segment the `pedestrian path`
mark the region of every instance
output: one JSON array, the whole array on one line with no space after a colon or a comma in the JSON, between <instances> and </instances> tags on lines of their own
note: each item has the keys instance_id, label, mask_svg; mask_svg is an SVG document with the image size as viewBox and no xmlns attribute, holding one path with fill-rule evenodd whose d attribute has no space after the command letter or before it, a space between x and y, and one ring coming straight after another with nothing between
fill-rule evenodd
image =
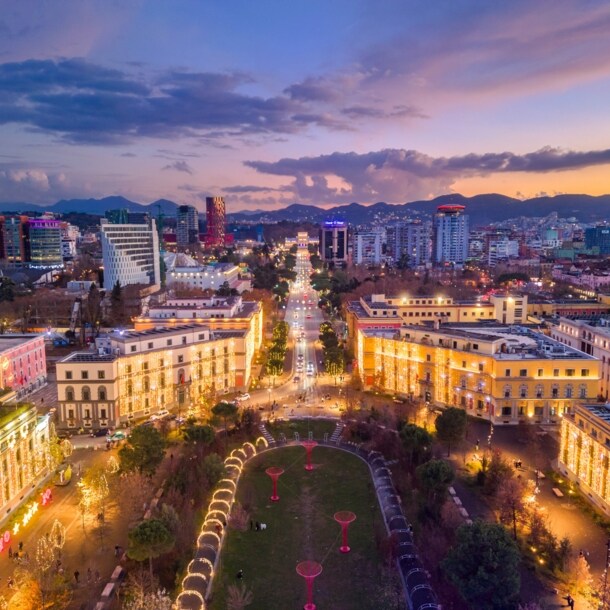
<instances>
[{"instance_id":1,"label":"pedestrian path","mask_svg":"<svg viewBox=\"0 0 610 610\"><path fill-rule=\"evenodd\" d=\"M339 441L345 427L345 426L346 425L341 422L337 422L335 429L332 434L330 438L330 442L333 443L337 444Z\"/></svg>"},{"instance_id":2,"label":"pedestrian path","mask_svg":"<svg viewBox=\"0 0 610 610\"><path fill-rule=\"evenodd\" d=\"M265 439L269 445L273 444L276 442L272 435L269 432L266 427L262 422L259 426L259 429L262 435Z\"/></svg>"}]
</instances>

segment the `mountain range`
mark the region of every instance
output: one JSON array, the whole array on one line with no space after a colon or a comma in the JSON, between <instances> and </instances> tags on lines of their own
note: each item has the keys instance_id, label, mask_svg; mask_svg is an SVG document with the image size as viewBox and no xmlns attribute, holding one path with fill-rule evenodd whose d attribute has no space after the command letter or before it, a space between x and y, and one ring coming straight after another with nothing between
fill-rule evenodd
<instances>
[{"instance_id":1,"label":"mountain range","mask_svg":"<svg viewBox=\"0 0 610 610\"><path fill-rule=\"evenodd\" d=\"M293 221L318 223L328 219L344 220L353 225L370 223L376 220L388 220L392 215L396 218L414 214L431 215L439 205L450 204L464 205L471 219L471 226L497 222L521 216L528 217L544 217L556 211L561 218L575 217L578 221L590 223L610 219L610 195L595 196L576 194L537 197L523 200L497 194L488 194L466 197L459 194L442 195L432 200L415 201L403 204L389 204L381 202L366 206L358 203L337 206L326 209L311 205L295 204L271 211L260 210L231 213L227 215L229 222L268 222ZM80 199L62 200L50 206L42 206L24 203L10 203L0 204L0 210L10 213L50 211L56 213L80 212L102 216L107 210L121 208L134 212L148 212L155 216L160 212L166 216L175 216L177 203L162 198L149 204L136 203L121 196L112 196L99 199Z\"/></svg>"}]
</instances>

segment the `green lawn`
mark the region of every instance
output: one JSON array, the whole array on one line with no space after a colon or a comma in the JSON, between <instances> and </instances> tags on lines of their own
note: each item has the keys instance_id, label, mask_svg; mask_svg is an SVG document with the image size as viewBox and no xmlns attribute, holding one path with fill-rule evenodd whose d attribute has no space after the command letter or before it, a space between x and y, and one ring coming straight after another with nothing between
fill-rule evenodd
<instances>
[{"instance_id":1,"label":"green lawn","mask_svg":"<svg viewBox=\"0 0 610 610\"><path fill-rule=\"evenodd\" d=\"M367 465L351 454L325 447L316 447L311 460L317 466L313 472L304 471L305 451L302 447L290 446L265 453L252 459L247 465L240 481L237 496L239 502L253 504L252 519L267 524L266 531L237 531L229 528L213 587L214 593L210 608L216 610L226 610L226 589L229 584L239 582L235 576L240 569L244 571L244 582L254 595L254 600L247 610L279 610L302 607L306 600L305 581L296 574L295 567L301 561L309 559L323 563L323 572L315 581L314 600L318 607L336 610L379 610L379 602L377 598L381 576L381 562L376 543L376 533L384 532L383 523ZM358 519L350 525L349 541L352 551L347 554L340 553L340 526L333 520L333 514L340 510L350 510L356 513ZM270 466L280 466L285 469L278 486L280 502L270 502L271 482L264 470Z\"/></svg>"},{"instance_id":2,"label":"green lawn","mask_svg":"<svg viewBox=\"0 0 610 610\"><path fill-rule=\"evenodd\" d=\"M309 431L313 432L313 439L322 441L325 433L329 433L329 438L336 426L336 421L319 419L304 419L300 420L277 421L266 425L267 429L276 440L279 440L280 433L285 433L287 440L294 440L294 432L298 432L301 440L307 440Z\"/></svg>"}]
</instances>

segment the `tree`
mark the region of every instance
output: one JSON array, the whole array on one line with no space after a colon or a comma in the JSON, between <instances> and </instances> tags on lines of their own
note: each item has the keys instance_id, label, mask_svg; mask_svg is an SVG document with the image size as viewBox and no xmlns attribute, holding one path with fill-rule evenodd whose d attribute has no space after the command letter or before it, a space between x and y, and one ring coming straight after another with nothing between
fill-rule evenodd
<instances>
[{"instance_id":1,"label":"tree","mask_svg":"<svg viewBox=\"0 0 610 610\"><path fill-rule=\"evenodd\" d=\"M465 411L459 408L451 407L443 411L436 419L435 423L437 438L442 442L447 443L447 456L450 456L451 444L457 444L465 438L467 426L467 416Z\"/></svg>"},{"instance_id":2,"label":"tree","mask_svg":"<svg viewBox=\"0 0 610 610\"><path fill-rule=\"evenodd\" d=\"M174 537L163 521L159 519L148 519L143 521L128 532L128 543L127 556L137 561L144 561L148 559L151 579L153 574L152 561L153 559L170 551L173 547L175 542Z\"/></svg>"},{"instance_id":3,"label":"tree","mask_svg":"<svg viewBox=\"0 0 610 610\"><path fill-rule=\"evenodd\" d=\"M212 453L204 458L204 471L209 483L210 487L212 487L225 476L226 472L225 466L220 456L216 453Z\"/></svg>"},{"instance_id":4,"label":"tree","mask_svg":"<svg viewBox=\"0 0 610 610\"><path fill-rule=\"evenodd\" d=\"M510 478L502 481L502 482L497 490L496 497L497 502L500 508L500 520L504 523L512 523L513 537L516 542L517 538L517 520L524 518L525 508L524 497L526 489L524 484L520 479Z\"/></svg>"},{"instance_id":5,"label":"tree","mask_svg":"<svg viewBox=\"0 0 610 610\"><path fill-rule=\"evenodd\" d=\"M163 589L152 592L147 592L141 591L138 595L130 591L128 601L124 602L122 606L122 610L149 610L154 608L154 610L172 610L172 600Z\"/></svg>"},{"instance_id":6,"label":"tree","mask_svg":"<svg viewBox=\"0 0 610 610\"><path fill-rule=\"evenodd\" d=\"M520 589L520 579L519 570L520 554L516 544L502 525L477 520L473 524L461 526L457 531L456 542L442 562L442 566L448 576L470 607L480 610L507 610L513 608Z\"/></svg>"},{"instance_id":7,"label":"tree","mask_svg":"<svg viewBox=\"0 0 610 610\"><path fill-rule=\"evenodd\" d=\"M409 466L418 465L425 461L428 458L432 444L432 436L427 430L411 423L404 425L400 432L400 436L403 446L409 457Z\"/></svg>"},{"instance_id":8,"label":"tree","mask_svg":"<svg viewBox=\"0 0 610 610\"><path fill-rule=\"evenodd\" d=\"M417 467L416 472L417 478L422 489L426 493L429 503L428 507L432 513L438 515L446 496L448 488L454 477L454 473L450 465L443 460L431 460Z\"/></svg>"},{"instance_id":9,"label":"tree","mask_svg":"<svg viewBox=\"0 0 610 610\"><path fill-rule=\"evenodd\" d=\"M245 583L242 582L240 585L234 584L229 585L227 589L227 610L242 610L252 603L253 599L253 593L247 589Z\"/></svg>"},{"instance_id":10,"label":"tree","mask_svg":"<svg viewBox=\"0 0 610 610\"><path fill-rule=\"evenodd\" d=\"M137 471L141 474L146 474L152 476L163 459L165 446L165 441L159 432L154 428L150 426L137 426L128 438L126 443L119 451L119 459L122 472L130 472Z\"/></svg>"},{"instance_id":11,"label":"tree","mask_svg":"<svg viewBox=\"0 0 610 610\"><path fill-rule=\"evenodd\" d=\"M228 441L228 421L234 421L238 413L238 407L233 403L225 402L223 401L216 404L212 409L212 413L215 417L219 417L223 420L224 424L225 434L225 440Z\"/></svg>"},{"instance_id":12,"label":"tree","mask_svg":"<svg viewBox=\"0 0 610 610\"><path fill-rule=\"evenodd\" d=\"M185 440L195 442L204 445L209 445L214 441L215 435L214 429L208 425L198 425L194 423L190 423L184 428L183 432Z\"/></svg>"}]
</instances>

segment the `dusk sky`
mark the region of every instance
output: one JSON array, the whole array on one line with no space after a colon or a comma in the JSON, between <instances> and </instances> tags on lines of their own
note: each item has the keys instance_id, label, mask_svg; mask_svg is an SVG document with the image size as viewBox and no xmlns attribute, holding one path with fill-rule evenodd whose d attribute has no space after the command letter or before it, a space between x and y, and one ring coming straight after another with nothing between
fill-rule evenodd
<instances>
[{"instance_id":1,"label":"dusk sky","mask_svg":"<svg viewBox=\"0 0 610 610\"><path fill-rule=\"evenodd\" d=\"M347 203L400 203L455 192L470 195L492 191L519 197L566 193L610 194L610 3L606 0L513 0L509 1L417 0L0 0L0 202L53 203L59 199L122 195L145 204L161 197L202 207L205 195L225 195L229 210L272 209L296 202L323 205Z\"/></svg>"}]
</instances>

